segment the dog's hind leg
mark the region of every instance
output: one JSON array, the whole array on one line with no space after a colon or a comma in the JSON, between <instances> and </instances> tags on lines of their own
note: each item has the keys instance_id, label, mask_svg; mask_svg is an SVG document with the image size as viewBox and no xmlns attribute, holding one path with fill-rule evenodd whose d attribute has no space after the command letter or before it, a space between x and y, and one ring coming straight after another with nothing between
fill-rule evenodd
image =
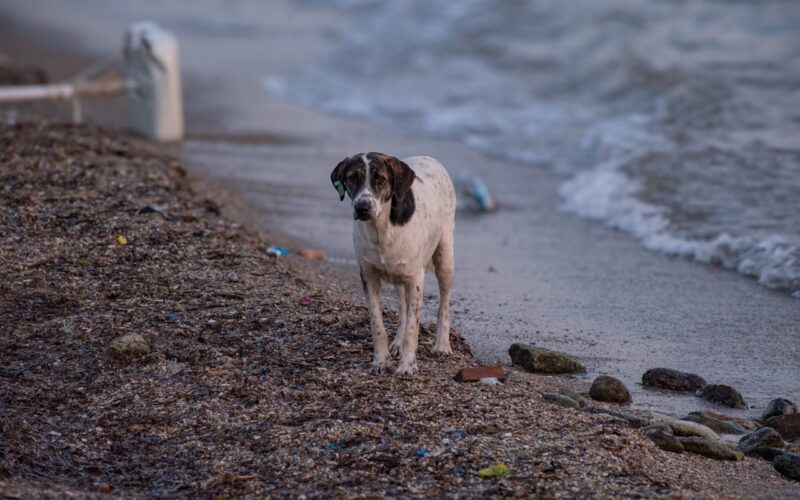
<instances>
[{"instance_id":1,"label":"dog's hind leg","mask_svg":"<svg viewBox=\"0 0 800 500\"><path fill-rule=\"evenodd\" d=\"M374 356L371 368L371 373L387 373L391 371L391 359L388 347L388 339L383 322L382 313L380 303L380 278L375 274L367 271L362 273L362 278L364 282L364 288L367 300L374 348Z\"/></svg>"},{"instance_id":2,"label":"dog's hind leg","mask_svg":"<svg viewBox=\"0 0 800 500\"><path fill-rule=\"evenodd\" d=\"M414 276L404 285L407 308L407 318L405 331L401 343L401 354L399 364L395 374L401 375L406 374L412 375L417 373L416 353L417 349L422 298L424 285L424 270L420 269L418 274Z\"/></svg>"},{"instance_id":3,"label":"dog's hind leg","mask_svg":"<svg viewBox=\"0 0 800 500\"><path fill-rule=\"evenodd\" d=\"M395 284L395 290L397 291L399 302L399 320L400 324L397 333L389 347L391 355L398 355L401 347L403 338L405 334L407 319L407 306L406 302L405 289L402 284Z\"/></svg>"},{"instance_id":4,"label":"dog's hind leg","mask_svg":"<svg viewBox=\"0 0 800 500\"><path fill-rule=\"evenodd\" d=\"M440 300L439 305L437 323L437 334L435 343L431 352L443 354L449 354L452 352L449 338L450 320L449 297L454 277L454 249L452 231L444 235L433 255L433 259L434 268L438 283Z\"/></svg>"}]
</instances>

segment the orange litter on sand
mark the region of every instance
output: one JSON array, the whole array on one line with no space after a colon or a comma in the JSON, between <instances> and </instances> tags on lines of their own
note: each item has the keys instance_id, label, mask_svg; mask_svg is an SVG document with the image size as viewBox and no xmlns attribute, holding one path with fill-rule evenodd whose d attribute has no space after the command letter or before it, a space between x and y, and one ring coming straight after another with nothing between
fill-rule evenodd
<instances>
[{"instance_id":1,"label":"orange litter on sand","mask_svg":"<svg viewBox=\"0 0 800 500\"><path fill-rule=\"evenodd\" d=\"M298 255L302 256L302 257L314 260L325 260L325 255L323 252L309 249L299 250Z\"/></svg>"}]
</instances>

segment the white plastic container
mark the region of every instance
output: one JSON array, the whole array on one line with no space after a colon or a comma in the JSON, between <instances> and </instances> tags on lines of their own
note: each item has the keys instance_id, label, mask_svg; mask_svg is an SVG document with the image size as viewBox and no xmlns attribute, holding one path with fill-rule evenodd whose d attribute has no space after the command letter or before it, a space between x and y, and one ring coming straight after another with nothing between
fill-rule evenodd
<instances>
[{"instance_id":1,"label":"white plastic container","mask_svg":"<svg viewBox=\"0 0 800 500\"><path fill-rule=\"evenodd\" d=\"M123 48L125 63L125 78L134 84L128 87L129 115L129 123L132 130L154 140L165 142L182 141L184 131L178 42L173 35L151 22L137 22L129 26L125 33Z\"/></svg>"}]
</instances>

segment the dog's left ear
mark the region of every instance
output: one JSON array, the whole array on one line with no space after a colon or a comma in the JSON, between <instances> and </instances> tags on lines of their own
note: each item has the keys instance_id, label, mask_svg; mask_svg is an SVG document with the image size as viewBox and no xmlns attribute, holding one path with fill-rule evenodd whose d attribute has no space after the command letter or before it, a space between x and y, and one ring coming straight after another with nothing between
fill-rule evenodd
<instances>
[{"instance_id":1,"label":"dog's left ear","mask_svg":"<svg viewBox=\"0 0 800 500\"><path fill-rule=\"evenodd\" d=\"M385 160L393 175L393 197L399 200L403 199L413 183L416 177L415 172L405 163L394 157L389 157Z\"/></svg>"},{"instance_id":2,"label":"dog's left ear","mask_svg":"<svg viewBox=\"0 0 800 500\"><path fill-rule=\"evenodd\" d=\"M345 158L345 159L338 163L331 173L331 181L338 193L341 201L343 201L345 196L346 191L344 185L344 177L349 163L350 157Z\"/></svg>"}]
</instances>

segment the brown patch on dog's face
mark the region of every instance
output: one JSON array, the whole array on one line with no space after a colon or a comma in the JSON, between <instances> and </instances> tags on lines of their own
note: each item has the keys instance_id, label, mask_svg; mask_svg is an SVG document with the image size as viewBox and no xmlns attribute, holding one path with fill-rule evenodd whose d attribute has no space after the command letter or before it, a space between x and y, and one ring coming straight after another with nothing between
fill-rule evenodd
<instances>
[{"instance_id":1,"label":"brown patch on dog's face","mask_svg":"<svg viewBox=\"0 0 800 500\"><path fill-rule=\"evenodd\" d=\"M363 154L357 154L342 160L334 169L331 174L331 181L334 186L338 190L337 182L343 189L340 193L340 200L344 199L345 192L352 200L361 189L365 181L366 175L366 166L363 161Z\"/></svg>"}]
</instances>

